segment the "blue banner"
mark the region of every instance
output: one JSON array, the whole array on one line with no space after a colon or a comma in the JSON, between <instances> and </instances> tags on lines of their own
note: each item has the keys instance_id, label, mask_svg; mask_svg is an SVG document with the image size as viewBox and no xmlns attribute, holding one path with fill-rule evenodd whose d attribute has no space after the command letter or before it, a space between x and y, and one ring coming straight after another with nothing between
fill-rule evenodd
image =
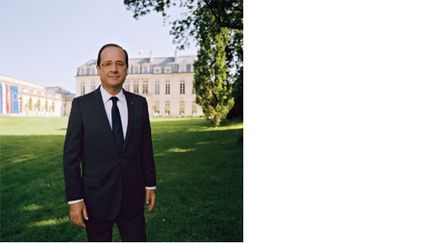
<instances>
[{"instance_id":1,"label":"blue banner","mask_svg":"<svg viewBox=\"0 0 432 243\"><path fill-rule=\"evenodd\" d=\"M18 88L16 86L12 86L10 87L11 97L11 104L12 110L11 108L11 113L15 114L19 114L19 98L18 100L19 95Z\"/></svg>"}]
</instances>

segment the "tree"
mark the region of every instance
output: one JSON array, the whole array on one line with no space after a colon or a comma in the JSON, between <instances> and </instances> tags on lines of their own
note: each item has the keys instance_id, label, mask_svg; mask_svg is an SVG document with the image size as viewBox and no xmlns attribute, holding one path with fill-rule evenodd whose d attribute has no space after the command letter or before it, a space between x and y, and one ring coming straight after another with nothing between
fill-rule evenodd
<instances>
[{"instance_id":1,"label":"tree","mask_svg":"<svg viewBox=\"0 0 432 243\"><path fill-rule=\"evenodd\" d=\"M201 37L200 48L198 55L198 59L194 65L195 73L194 77L195 81L195 86L197 97L197 103L201 105L205 114L211 122L213 126L218 126L223 118L224 119L234 104L232 92L232 86L228 81L227 77L228 71L228 66L226 63L226 57L225 50L229 39L227 30L224 28L214 36L210 32Z\"/></svg>"},{"instance_id":2,"label":"tree","mask_svg":"<svg viewBox=\"0 0 432 243\"><path fill-rule=\"evenodd\" d=\"M186 49L194 40L199 46L198 59L194 66L195 72L194 76L197 101L202 107L203 111L214 127L219 125L220 121L225 118L231 108L230 117L242 117L243 110L242 101L243 83L242 79L243 61L243 0L124 0L124 4L127 5L128 10L133 10L135 19L152 11L161 13L165 21L174 15L181 16L171 22L171 29L170 33L173 37L173 42L178 45L178 50Z\"/></svg>"}]
</instances>

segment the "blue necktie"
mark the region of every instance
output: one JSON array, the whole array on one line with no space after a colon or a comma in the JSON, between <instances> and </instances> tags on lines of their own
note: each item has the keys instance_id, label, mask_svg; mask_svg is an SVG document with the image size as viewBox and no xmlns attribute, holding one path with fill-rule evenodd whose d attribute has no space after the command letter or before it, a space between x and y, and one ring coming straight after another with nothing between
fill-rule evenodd
<instances>
[{"instance_id":1,"label":"blue necktie","mask_svg":"<svg viewBox=\"0 0 432 243\"><path fill-rule=\"evenodd\" d=\"M112 128L115 139L120 151L121 151L123 146L124 140L123 132L120 114L117 104L118 98L114 96L110 98L112 100L113 104L111 113L112 115Z\"/></svg>"}]
</instances>

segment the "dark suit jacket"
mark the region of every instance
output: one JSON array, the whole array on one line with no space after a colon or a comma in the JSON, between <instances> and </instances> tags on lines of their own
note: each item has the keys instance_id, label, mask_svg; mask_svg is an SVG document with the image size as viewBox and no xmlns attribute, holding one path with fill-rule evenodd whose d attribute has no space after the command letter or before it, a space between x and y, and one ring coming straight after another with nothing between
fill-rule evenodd
<instances>
[{"instance_id":1,"label":"dark suit jacket","mask_svg":"<svg viewBox=\"0 0 432 243\"><path fill-rule=\"evenodd\" d=\"M99 88L89 94L73 99L65 141L63 161L66 193L67 202L83 198L90 217L99 219L112 220L120 213L131 215L144 213L145 197L145 186L156 186L155 166L154 162L148 108L147 102L145 98L123 90L126 97L128 109L128 125L123 149L118 149L107 117ZM123 199L122 211L119 210Z\"/></svg>"}]
</instances>

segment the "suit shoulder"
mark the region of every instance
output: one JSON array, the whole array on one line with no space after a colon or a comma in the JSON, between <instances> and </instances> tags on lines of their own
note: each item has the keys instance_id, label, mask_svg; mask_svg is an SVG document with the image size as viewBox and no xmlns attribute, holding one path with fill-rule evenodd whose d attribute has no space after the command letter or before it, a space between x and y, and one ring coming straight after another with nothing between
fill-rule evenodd
<instances>
[{"instance_id":1,"label":"suit shoulder","mask_svg":"<svg viewBox=\"0 0 432 243\"><path fill-rule=\"evenodd\" d=\"M84 95L78 96L74 98L75 102L84 102L90 99L95 96L96 93L94 93L98 91L99 90L95 90L91 92Z\"/></svg>"}]
</instances>

